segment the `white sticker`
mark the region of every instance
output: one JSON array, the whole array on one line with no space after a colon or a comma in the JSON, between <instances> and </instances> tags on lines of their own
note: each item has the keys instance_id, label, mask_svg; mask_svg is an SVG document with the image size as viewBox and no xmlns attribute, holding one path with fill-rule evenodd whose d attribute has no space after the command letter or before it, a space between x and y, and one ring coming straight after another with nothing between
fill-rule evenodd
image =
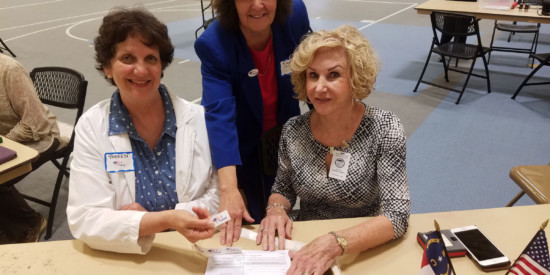
<instances>
[{"instance_id":1,"label":"white sticker","mask_svg":"<svg viewBox=\"0 0 550 275\"><path fill-rule=\"evenodd\" d=\"M202 255L203 255L207 257L211 255L226 254L241 254L242 252L242 248L238 247L226 247L212 248L208 248L200 246L195 243L194 245L193 243L193 248Z\"/></svg>"},{"instance_id":2,"label":"white sticker","mask_svg":"<svg viewBox=\"0 0 550 275\"><path fill-rule=\"evenodd\" d=\"M105 168L107 172L112 173L122 172L133 171L135 170L133 152L118 152L116 153L105 153Z\"/></svg>"},{"instance_id":3,"label":"white sticker","mask_svg":"<svg viewBox=\"0 0 550 275\"><path fill-rule=\"evenodd\" d=\"M281 76L283 76L291 73L290 64L290 60L288 59L280 62L281 72Z\"/></svg>"},{"instance_id":4,"label":"white sticker","mask_svg":"<svg viewBox=\"0 0 550 275\"><path fill-rule=\"evenodd\" d=\"M340 180L345 181L346 179L349 166L349 163L351 158L351 154L349 153L344 152L336 150L334 150L334 151L331 162L329 173L329 177Z\"/></svg>"},{"instance_id":5,"label":"white sticker","mask_svg":"<svg viewBox=\"0 0 550 275\"><path fill-rule=\"evenodd\" d=\"M214 222L214 226L217 227L225 223L231 219L230 215L228 214L227 210L225 210L222 212L217 214L212 217L212 221Z\"/></svg>"},{"instance_id":6,"label":"white sticker","mask_svg":"<svg viewBox=\"0 0 550 275\"><path fill-rule=\"evenodd\" d=\"M249 77L256 77L254 76L258 75L258 69L253 69L249 71L248 74Z\"/></svg>"}]
</instances>

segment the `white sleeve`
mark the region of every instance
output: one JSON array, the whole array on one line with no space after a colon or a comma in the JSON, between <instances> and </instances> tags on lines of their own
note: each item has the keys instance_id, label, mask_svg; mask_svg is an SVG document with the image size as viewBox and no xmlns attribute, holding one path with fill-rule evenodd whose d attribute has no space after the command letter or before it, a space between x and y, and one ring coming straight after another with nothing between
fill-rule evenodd
<instances>
[{"instance_id":1,"label":"white sleeve","mask_svg":"<svg viewBox=\"0 0 550 275\"><path fill-rule=\"evenodd\" d=\"M75 128L76 134L70 173L68 206L67 207L67 217L70 229L74 237L83 241L93 248L124 253L133 253L144 254L150 250L155 234L139 238L139 227L142 216L147 212L133 211L123 211L117 210L120 205L131 203L132 199L123 192L119 192L128 184L120 184L121 181L125 183L123 173L110 174L105 171L104 160L104 155L110 143L104 130L106 117L99 108L93 108L94 110L82 116Z\"/></svg>"},{"instance_id":2,"label":"white sleeve","mask_svg":"<svg viewBox=\"0 0 550 275\"><path fill-rule=\"evenodd\" d=\"M184 209L192 213L192 207L198 206L207 208L211 215L217 214L220 200L219 182L217 172L213 166L212 161L209 141L206 130L204 115L204 111L201 106L196 105L191 108L196 112L193 118L185 127L194 133L192 139L190 134L183 135L185 140L182 141L187 144L181 146L182 150L177 151L178 158L182 157L191 156L192 160L188 177L188 181L183 184L187 186L187 192L181 196L180 202L176 205L176 209Z\"/></svg>"}]
</instances>

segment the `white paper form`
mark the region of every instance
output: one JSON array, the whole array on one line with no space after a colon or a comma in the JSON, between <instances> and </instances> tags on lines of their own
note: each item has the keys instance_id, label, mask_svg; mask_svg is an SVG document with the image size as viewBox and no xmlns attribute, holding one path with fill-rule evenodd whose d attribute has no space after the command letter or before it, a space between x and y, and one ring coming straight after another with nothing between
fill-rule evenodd
<instances>
[{"instance_id":1,"label":"white paper form","mask_svg":"<svg viewBox=\"0 0 550 275\"><path fill-rule=\"evenodd\" d=\"M291 263L287 250L267 251L243 250L241 254L216 254L209 257L206 270L205 275L224 275L228 274L235 275L255 275L259 274L266 275L285 275Z\"/></svg>"}]
</instances>

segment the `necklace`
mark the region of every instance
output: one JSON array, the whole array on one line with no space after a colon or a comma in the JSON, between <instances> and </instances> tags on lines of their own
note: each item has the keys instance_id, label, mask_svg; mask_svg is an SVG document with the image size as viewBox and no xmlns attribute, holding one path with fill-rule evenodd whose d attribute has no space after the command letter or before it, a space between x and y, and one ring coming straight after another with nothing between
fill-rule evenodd
<instances>
[{"instance_id":1,"label":"necklace","mask_svg":"<svg viewBox=\"0 0 550 275\"><path fill-rule=\"evenodd\" d=\"M344 138L342 141L342 145L341 147L345 148L349 148L349 144ZM329 154L333 154L334 152L334 148L336 147L332 146L329 146Z\"/></svg>"},{"instance_id":2,"label":"necklace","mask_svg":"<svg viewBox=\"0 0 550 275\"><path fill-rule=\"evenodd\" d=\"M268 60L267 64L264 69L262 73L259 68L257 68L259 77L260 76L264 76L265 74L269 69L271 59L272 55L272 51L273 49L272 44L270 41L269 45Z\"/></svg>"}]
</instances>

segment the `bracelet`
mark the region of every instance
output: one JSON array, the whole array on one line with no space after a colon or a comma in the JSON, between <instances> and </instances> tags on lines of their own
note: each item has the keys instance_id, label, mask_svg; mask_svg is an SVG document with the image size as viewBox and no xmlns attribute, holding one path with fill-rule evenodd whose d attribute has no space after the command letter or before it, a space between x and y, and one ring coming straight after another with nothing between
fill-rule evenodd
<instances>
[{"instance_id":1,"label":"bracelet","mask_svg":"<svg viewBox=\"0 0 550 275\"><path fill-rule=\"evenodd\" d=\"M284 205L280 203L274 203L266 207L266 211L268 211L270 209L277 207L283 208L286 211L288 211L288 207L287 207Z\"/></svg>"}]
</instances>

